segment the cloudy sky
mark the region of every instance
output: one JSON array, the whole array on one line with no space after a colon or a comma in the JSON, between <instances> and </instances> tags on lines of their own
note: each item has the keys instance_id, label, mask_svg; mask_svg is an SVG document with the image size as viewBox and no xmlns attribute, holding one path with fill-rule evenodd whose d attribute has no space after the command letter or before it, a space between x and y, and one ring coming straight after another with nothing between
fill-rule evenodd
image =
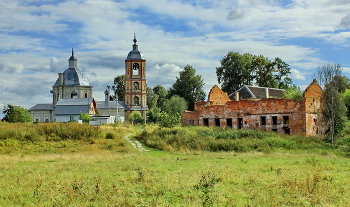
<instances>
[{"instance_id":1,"label":"cloudy sky","mask_svg":"<svg viewBox=\"0 0 350 207\"><path fill-rule=\"evenodd\" d=\"M59 73L67 69L72 45L78 62L78 68L86 75L94 89L93 95L98 100L103 100L106 84L113 84L113 77L124 74L124 62L128 53L132 48L134 31L136 33L139 49L147 60L147 82L149 86L162 85L167 89L174 83L181 70L188 64L195 68L204 80L206 93L217 82L216 67L220 67L220 60L230 51L263 55L271 60L278 57L290 65L292 82L303 88L310 83L317 68L327 63L339 63L343 68L343 75L350 77L350 0L119 0L0 0L0 108L7 104L17 105L29 108L38 103L49 103L53 100L50 91L57 78Z\"/></svg>"}]
</instances>

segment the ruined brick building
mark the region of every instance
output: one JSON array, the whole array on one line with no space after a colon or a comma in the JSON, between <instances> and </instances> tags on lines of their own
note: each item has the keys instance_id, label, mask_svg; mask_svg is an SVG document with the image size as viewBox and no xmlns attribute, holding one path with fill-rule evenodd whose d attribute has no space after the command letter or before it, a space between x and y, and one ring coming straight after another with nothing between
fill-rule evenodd
<instances>
[{"instance_id":1,"label":"ruined brick building","mask_svg":"<svg viewBox=\"0 0 350 207\"><path fill-rule=\"evenodd\" d=\"M187 111L183 112L183 124L187 125L208 126L230 127L237 129L256 129L268 131L274 131L289 134L300 134L308 136L323 136L325 133L325 125L321 109L323 97L323 91L315 80L304 90L302 101L296 101L282 98L283 94L282 90L269 88L245 86L229 96L225 93L217 86L213 86L208 96L208 101L200 102L195 103L194 111Z\"/></svg>"}]
</instances>

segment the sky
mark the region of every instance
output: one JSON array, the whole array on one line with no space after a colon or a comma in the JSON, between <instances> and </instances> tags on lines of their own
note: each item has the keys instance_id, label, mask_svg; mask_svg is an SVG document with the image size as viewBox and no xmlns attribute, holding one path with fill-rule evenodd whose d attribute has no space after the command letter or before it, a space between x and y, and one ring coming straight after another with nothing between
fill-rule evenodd
<instances>
[{"instance_id":1,"label":"sky","mask_svg":"<svg viewBox=\"0 0 350 207\"><path fill-rule=\"evenodd\" d=\"M343 68L343 75L350 78L350 0L119 0L0 0L0 109L9 104L30 108L39 103L52 103L51 90L60 73L67 69L72 46L80 69L88 79L93 87L93 97L98 101L104 100L104 91L107 85L112 85L114 77L124 74L124 62L128 54L132 49L134 33L136 33L138 47L147 61L147 83L150 88L160 84L168 90L186 65L191 65L203 79L205 92L208 93L212 86L217 84L216 67L220 67L220 61L230 51L264 56L273 61L274 57L279 57L290 66L293 83L303 89L311 83L317 68L328 63L339 63ZM0 112L0 119L4 115Z\"/></svg>"}]
</instances>

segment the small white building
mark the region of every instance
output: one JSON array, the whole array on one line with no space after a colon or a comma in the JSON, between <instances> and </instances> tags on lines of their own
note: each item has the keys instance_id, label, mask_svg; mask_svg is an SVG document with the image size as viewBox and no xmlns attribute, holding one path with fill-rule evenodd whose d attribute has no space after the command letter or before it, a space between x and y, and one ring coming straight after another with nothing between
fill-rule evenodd
<instances>
[{"instance_id":1,"label":"small white building","mask_svg":"<svg viewBox=\"0 0 350 207\"><path fill-rule=\"evenodd\" d=\"M94 99L92 98L72 98L70 99L59 99L56 105L54 113L56 118L56 122L64 122L75 121L79 120L80 114L89 114L89 116L95 116L96 114L96 103Z\"/></svg>"}]
</instances>

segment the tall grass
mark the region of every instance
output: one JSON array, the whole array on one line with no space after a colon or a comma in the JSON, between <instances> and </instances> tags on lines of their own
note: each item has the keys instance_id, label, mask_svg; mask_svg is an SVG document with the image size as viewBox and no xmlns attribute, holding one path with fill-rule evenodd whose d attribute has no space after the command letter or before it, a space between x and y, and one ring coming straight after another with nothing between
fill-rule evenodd
<instances>
[{"instance_id":1,"label":"tall grass","mask_svg":"<svg viewBox=\"0 0 350 207\"><path fill-rule=\"evenodd\" d=\"M221 128L215 127L211 128L205 127L185 127L163 128L158 128L154 127L150 128L146 127L137 137L142 140L143 140L146 145L170 152L203 151L219 152L220 151L249 152L263 152L267 153L279 151L310 150L308 151L314 152L330 148L324 140L316 137L292 136L280 134L273 132L269 132L254 130L238 130Z\"/></svg>"},{"instance_id":2,"label":"tall grass","mask_svg":"<svg viewBox=\"0 0 350 207\"><path fill-rule=\"evenodd\" d=\"M46 140L50 141L67 140L67 139L74 140L84 140L92 138L96 138L101 137L101 131L99 127L96 127L85 124L71 123L44 123L34 124L12 123L5 123L0 123L0 140L7 140L12 139L16 140L29 141L35 141Z\"/></svg>"},{"instance_id":3,"label":"tall grass","mask_svg":"<svg viewBox=\"0 0 350 207\"><path fill-rule=\"evenodd\" d=\"M70 123L41 123L37 124L25 123L12 123L0 122L0 154L9 154L22 153L26 154L47 153L77 152L83 150L87 151L106 150L113 150L123 152L129 152L133 148L125 141L124 136L134 130L130 127L118 126L105 126L97 127L86 124Z\"/></svg>"}]
</instances>

